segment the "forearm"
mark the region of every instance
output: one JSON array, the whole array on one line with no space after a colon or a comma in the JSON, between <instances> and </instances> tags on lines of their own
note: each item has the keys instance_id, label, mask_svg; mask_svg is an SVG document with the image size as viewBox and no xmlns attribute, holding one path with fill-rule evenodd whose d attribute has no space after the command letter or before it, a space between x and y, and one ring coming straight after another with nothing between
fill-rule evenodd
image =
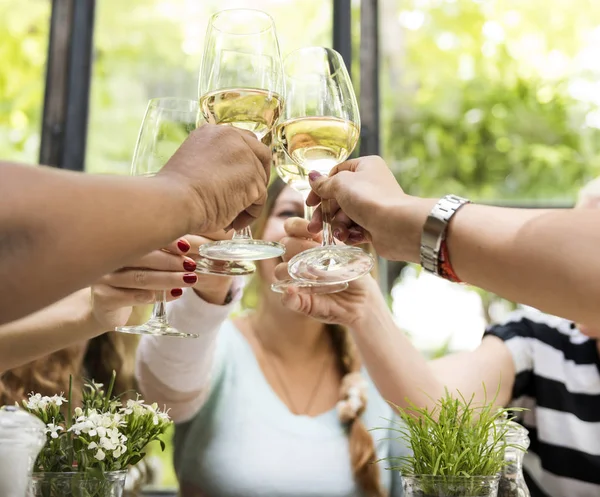
<instances>
[{"instance_id":1,"label":"forearm","mask_svg":"<svg viewBox=\"0 0 600 497\"><path fill-rule=\"evenodd\" d=\"M210 389L211 372L214 365L218 331L235 303L221 305L211 304L202 300L192 289L187 289L182 298L169 304L168 313L169 322L178 329L199 334L198 338L187 340L177 340L146 336L142 338L137 352L136 363L136 373L141 390L149 400L167 405L172 411L173 419L180 422L190 418L198 411L206 399Z\"/></svg>"},{"instance_id":2,"label":"forearm","mask_svg":"<svg viewBox=\"0 0 600 497\"><path fill-rule=\"evenodd\" d=\"M160 247L185 234L189 225L186 213L186 199L179 198L178 190L163 179L95 176L3 163L0 172L0 258L0 323L13 320L42 307L90 283L99 277L154 249Z\"/></svg>"},{"instance_id":3,"label":"forearm","mask_svg":"<svg viewBox=\"0 0 600 497\"><path fill-rule=\"evenodd\" d=\"M384 399L402 407L407 406L407 400L419 406L433 406L433 399L437 399L443 394L444 388L442 384L435 376L426 360L396 324L380 292L374 288L369 301L365 306L366 310L363 318L357 321L351 330L365 365L378 390Z\"/></svg>"},{"instance_id":4,"label":"forearm","mask_svg":"<svg viewBox=\"0 0 600 497\"><path fill-rule=\"evenodd\" d=\"M52 305L22 319L0 326L0 373L25 364L81 341L87 340L103 333L102 326L93 318L90 302L90 290L86 288L68 296Z\"/></svg>"},{"instance_id":5,"label":"forearm","mask_svg":"<svg viewBox=\"0 0 600 497\"><path fill-rule=\"evenodd\" d=\"M600 265L597 261L597 249L600 245L600 214L593 210L546 210L502 208L476 205L467 205L460 209L450 222L448 233L448 247L452 265L457 274L463 281L493 292L507 299L536 307L544 311L593 326L600 326L600 314L597 303L600 299ZM408 258L413 262L419 262L418 250L420 230L435 201L418 199L414 203L410 215L410 221L413 251Z\"/></svg>"}]
</instances>

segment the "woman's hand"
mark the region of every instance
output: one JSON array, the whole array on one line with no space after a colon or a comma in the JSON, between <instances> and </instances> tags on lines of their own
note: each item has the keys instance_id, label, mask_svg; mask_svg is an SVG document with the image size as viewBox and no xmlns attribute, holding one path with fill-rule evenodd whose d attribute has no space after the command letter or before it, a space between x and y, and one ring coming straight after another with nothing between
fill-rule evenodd
<instances>
[{"instance_id":1,"label":"woman's hand","mask_svg":"<svg viewBox=\"0 0 600 497\"><path fill-rule=\"evenodd\" d=\"M91 287L91 313L94 320L105 330L111 330L118 326L124 326L131 316L134 306L146 305L155 302L157 292L164 291L168 302L181 296L184 287L192 287L197 283L198 277L194 271L196 267L195 261L189 256L193 254L191 243L186 236L172 243L164 249L151 252L130 266L124 268L104 276Z\"/></svg>"},{"instance_id":2,"label":"woman's hand","mask_svg":"<svg viewBox=\"0 0 600 497\"><path fill-rule=\"evenodd\" d=\"M372 277L367 275L349 283L348 288L341 292L330 294L310 294L300 293L293 287L288 288L283 295L282 300L283 304L291 310L305 314L324 322L338 324L350 327L361 321L369 309L374 298L381 297L378 287ZM280 242L286 246L286 252L284 257L285 263L278 265L275 274L278 280L286 280L290 278L287 269L287 261L299 252L318 246L317 237L308 231L308 222L299 218L291 218L286 221L285 226L287 237Z\"/></svg>"},{"instance_id":3,"label":"woman's hand","mask_svg":"<svg viewBox=\"0 0 600 497\"><path fill-rule=\"evenodd\" d=\"M198 296L207 302L218 305L224 304L228 293L231 288L233 277L227 276L204 274L198 274L198 282L193 286L194 290ZM190 243L192 247L189 253L196 260L200 258L199 251L199 247L203 244L218 240L230 239L234 231L232 230L226 233L222 231L201 236L193 235L187 235L186 238ZM216 266L229 264L224 261L212 261Z\"/></svg>"}]
</instances>

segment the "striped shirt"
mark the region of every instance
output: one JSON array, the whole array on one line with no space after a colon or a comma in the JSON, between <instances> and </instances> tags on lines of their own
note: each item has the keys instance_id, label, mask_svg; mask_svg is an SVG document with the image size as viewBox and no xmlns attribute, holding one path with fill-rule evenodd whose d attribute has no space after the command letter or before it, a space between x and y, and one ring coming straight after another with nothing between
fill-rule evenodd
<instances>
[{"instance_id":1,"label":"striped shirt","mask_svg":"<svg viewBox=\"0 0 600 497\"><path fill-rule=\"evenodd\" d=\"M596 341L581 334L570 321L527 309L514 313L505 323L491 327L486 333L498 337L504 341L512 355L516 371L511 405L529 409L521 414L520 422L529 430L531 446L524 460L525 475L532 497L600 497L600 361Z\"/></svg>"}]
</instances>

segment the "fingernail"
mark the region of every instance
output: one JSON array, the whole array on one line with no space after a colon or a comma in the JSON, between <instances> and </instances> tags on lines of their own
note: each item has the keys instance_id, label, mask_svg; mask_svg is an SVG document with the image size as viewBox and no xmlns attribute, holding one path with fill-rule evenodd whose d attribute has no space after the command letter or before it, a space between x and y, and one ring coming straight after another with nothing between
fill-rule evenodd
<instances>
[{"instance_id":1,"label":"fingernail","mask_svg":"<svg viewBox=\"0 0 600 497\"><path fill-rule=\"evenodd\" d=\"M179 297L183 294L183 290L180 288L174 288L176 289L172 289L171 292L170 292L173 297Z\"/></svg>"},{"instance_id":2,"label":"fingernail","mask_svg":"<svg viewBox=\"0 0 600 497\"><path fill-rule=\"evenodd\" d=\"M322 175L319 172L315 171L311 171L309 174L309 179L312 181L314 181Z\"/></svg>"},{"instance_id":3,"label":"fingernail","mask_svg":"<svg viewBox=\"0 0 600 497\"><path fill-rule=\"evenodd\" d=\"M196 263L194 261L188 260L184 260L183 265L184 270L189 271L195 271L197 267Z\"/></svg>"},{"instance_id":4,"label":"fingernail","mask_svg":"<svg viewBox=\"0 0 600 497\"><path fill-rule=\"evenodd\" d=\"M182 239L177 242L177 245L180 251L185 253L189 251L191 247L191 246L187 241Z\"/></svg>"},{"instance_id":5,"label":"fingernail","mask_svg":"<svg viewBox=\"0 0 600 497\"><path fill-rule=\"evenodd\" d=\"M339 239L341 234L341 233L339 229L335 229L333 233L334 237Z\"/></svg>"},{"instance_id":6,"label":"fingernail","mask_svg":"<svg viewBox=\"0 0 600 497\"><path fill-rule=\"evenodd\" d=\"M196 283L198 278L196 274L192 273L188 274L186 274L183 276L183 280L185 283L192 284Z\"/></svg>"}]
</instances>

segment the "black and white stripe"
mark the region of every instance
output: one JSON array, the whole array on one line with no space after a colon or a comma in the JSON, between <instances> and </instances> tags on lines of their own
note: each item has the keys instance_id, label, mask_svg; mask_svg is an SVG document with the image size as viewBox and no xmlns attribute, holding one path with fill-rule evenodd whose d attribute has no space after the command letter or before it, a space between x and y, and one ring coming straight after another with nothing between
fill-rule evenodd
<instances>
[{"instance_id":1,"label":"black and white stripe","mask_svg":"<svg viewBox=\"0 0 600 497\"><path fill-rule=\"evenodd\" d=\"M511 352L515 366L516 374L511 405L528 408L521 416L521 422L529 431L531 445L524 464L532 497L600 497L600 361L596 341L585 337L566 320L545 315L529 308L514 314L504 323L491 327L486 333L501 338Z\"/></svg>"}]
</instances>

